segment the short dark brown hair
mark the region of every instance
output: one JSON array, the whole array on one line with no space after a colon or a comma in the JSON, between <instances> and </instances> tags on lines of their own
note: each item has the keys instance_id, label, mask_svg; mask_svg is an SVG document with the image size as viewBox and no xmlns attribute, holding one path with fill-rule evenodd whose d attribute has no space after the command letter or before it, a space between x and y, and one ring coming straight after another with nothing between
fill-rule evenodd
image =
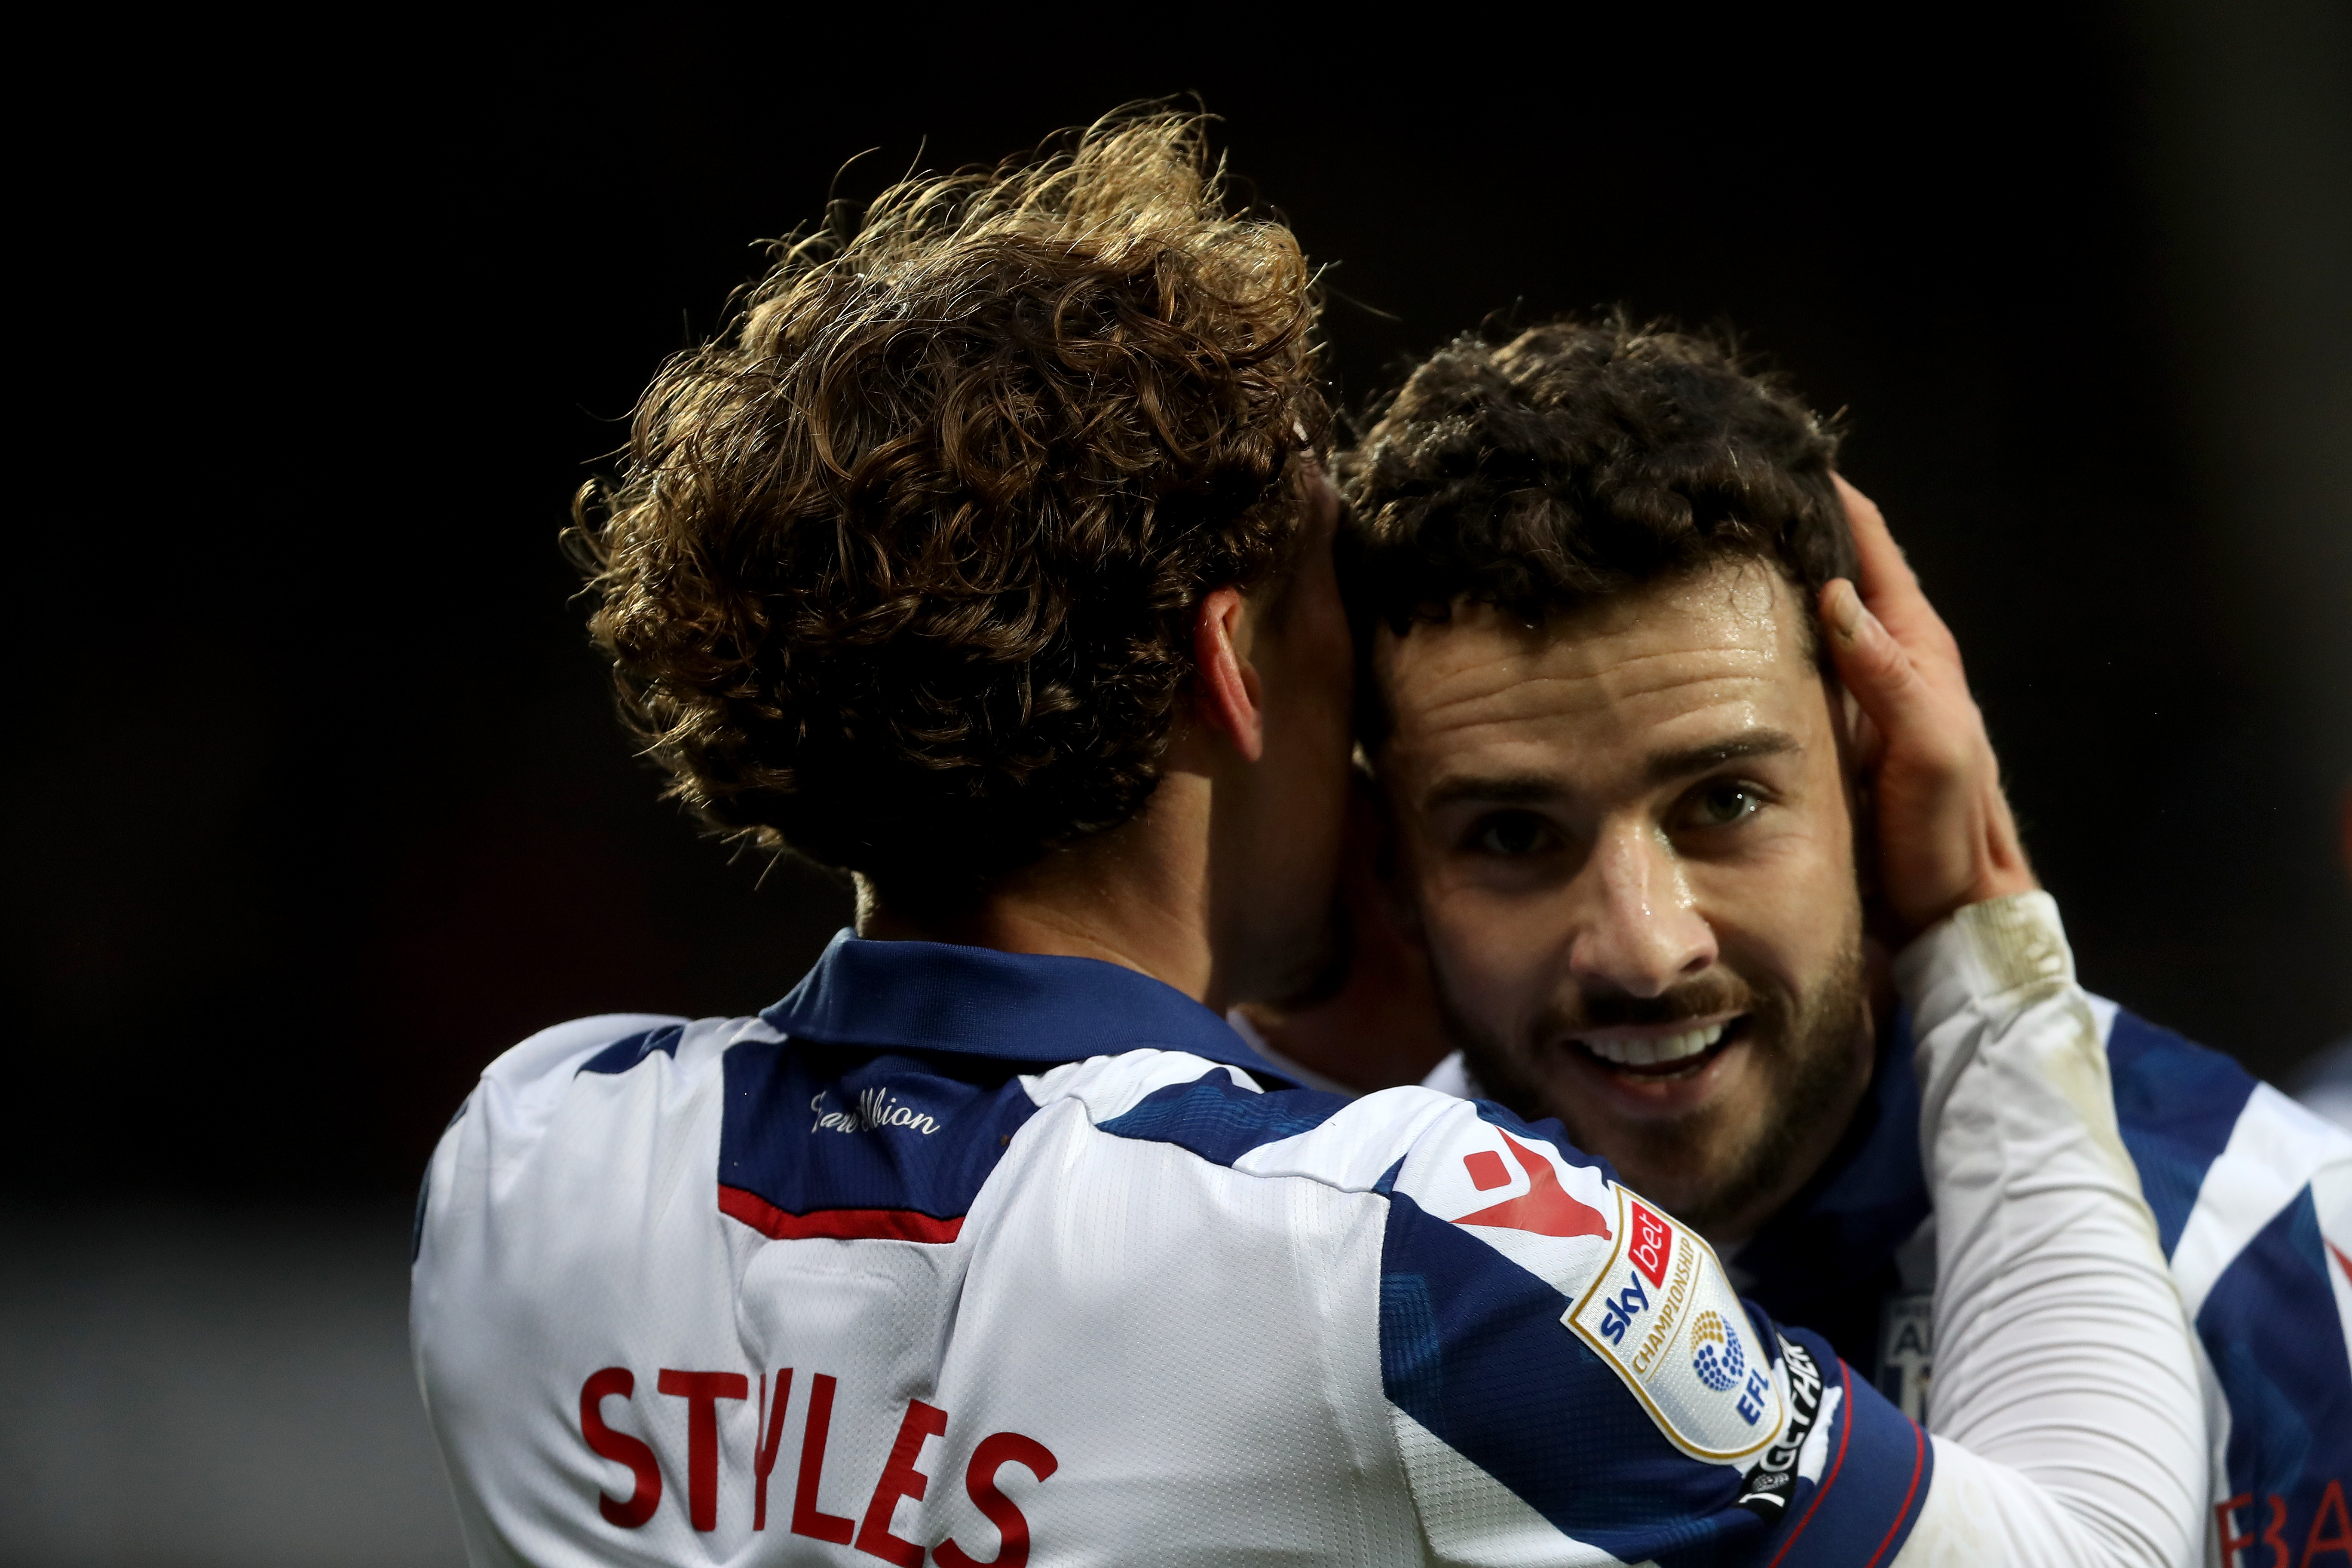
<instances>
[{"instance_id":1,"label":"short dark brown hair","mask_svg":"<svg viewBox=\"0 0 2352 1568\"><path fill-rule=\"evenodd\" d=\"M1839 436L1772 376L1749 371L1727 343L1659 327L1635 328L1621 314L1595 321L1566 321L1536 327L1498 344L1472 334L1456 339L1416 368L1354 447L1335 459L1336 478L1351 511L1349 595L1360 618L1384 620L1401 634L1416 619L1444 619L1456 601L1486 602L1530 621L1649 582L1737 558L1770 562L1808 595L1854 571L1853 541L1832 479Z\"/></svg>"},{"instance_id":2,"label":"short dark brown hair","mask_svg":"<svg viewBox=\"0 0 2352 1568\"><path fill-rule=\"evenodd\" d=\"M583 489L572 534L593 573L594 636L614 659L625 712L671 776L668 791L729 835L867 875L892 900L958 899L1047 849L1127 820L1154 789L1179 698L1191 674L1190 611L1215 586L1265 583L1285 562L1303 518L1295 454L1328 436L1311 341L1317 297L1298 246L1279 220L1228 211L1196 117L1151 110L1108 120L1054 151L990 171L907 181L876 200L855 230L787 240L722 337L667 364L640 403L619 484Z\"/></svg>"}]
</instances>

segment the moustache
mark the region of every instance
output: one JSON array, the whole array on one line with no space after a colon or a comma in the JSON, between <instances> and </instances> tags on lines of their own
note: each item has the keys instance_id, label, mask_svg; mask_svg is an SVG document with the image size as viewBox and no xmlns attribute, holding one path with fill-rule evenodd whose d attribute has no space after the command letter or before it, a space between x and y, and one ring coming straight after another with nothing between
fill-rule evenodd
<instances>
[{"instance_id":1,"label":"moustache","mask_svg":"<svg viewBox=\"0 0 2352 1568\"><path fill-rule=\"evenodd\" d=\"M1716 975L1677 986L1654 998L1615 993L1579 995L1572 1004L1549 1009L1536 1022L1535 1037L1549 1040L1615 1026L1667 1026L1690 1019L1759 1011L1759 999L1752 988L1728 975Z\"/></svg>"}]
</instances>

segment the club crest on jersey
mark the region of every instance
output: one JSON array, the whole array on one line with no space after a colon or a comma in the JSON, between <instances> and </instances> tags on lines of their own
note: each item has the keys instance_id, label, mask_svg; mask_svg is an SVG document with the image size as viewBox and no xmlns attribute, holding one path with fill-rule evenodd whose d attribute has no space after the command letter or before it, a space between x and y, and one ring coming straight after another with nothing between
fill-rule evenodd
<instances>
[{"instance_id":1,"label":"club crest on jersey","mask_svg":"<svg viewBox=\"0 0 2352 1568\"><path fill-rule=\"evenodd\" d=\"M1612 1188L1620 1205L1617 1247L1607 1264L1561 1320L1624 1380L1672 1442L1692 1457L1712 1461L1735 1461L1761 1449L1780 1435L1783 1407L1767 1359L1713 1250L1697 1236L1621 1188Z\"/></svg>"}]
</instances>

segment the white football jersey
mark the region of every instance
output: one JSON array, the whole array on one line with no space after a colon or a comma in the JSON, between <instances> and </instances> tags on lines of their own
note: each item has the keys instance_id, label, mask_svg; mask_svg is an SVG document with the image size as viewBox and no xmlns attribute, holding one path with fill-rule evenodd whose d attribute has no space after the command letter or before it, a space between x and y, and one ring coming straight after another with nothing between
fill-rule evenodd
<instances>
[{"instance_id":1,"label":"white football jersey","mask_svg":"<svg viewBox=\"0 0 2352 1568\"><path fill-rule=\"evenodd\" d=\"M1927 1504L1938 1447L1817 1339L1739 1301L1706 1242L1622 1187L1559 1129L1415 1086L1351 1100L1286 1085L1219 1016L1153 978L1097 962L844 935L785 1001L749 1019L600 1016L542 1032L494 1062L439 1145L420 1203L412 1320L419 1375L477 1564L980 1563L1764 1563L1860 1568L1894 1560Z\"/></svg>"}]
</instances>

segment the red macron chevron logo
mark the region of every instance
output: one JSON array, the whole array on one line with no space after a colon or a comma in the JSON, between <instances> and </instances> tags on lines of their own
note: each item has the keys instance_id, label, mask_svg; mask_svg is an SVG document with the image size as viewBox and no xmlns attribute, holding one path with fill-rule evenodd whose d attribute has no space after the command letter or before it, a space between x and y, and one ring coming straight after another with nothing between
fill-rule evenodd
<instances>
[{"instance_id":1,"label":"red macron chevron logo","mask_svg":"<svg viewBox=\"0 0 2352 1568\"><path fill-rule=\"evenodd\" d=\"M1562 1237L1594 1236L1606 1239L1612 1235L1601 1212L1566 1193L1548 1159L1504 1131L1504 1142L1528 1174L1531 1185L1528 1193L1455 1219L1454 1223L1517 1229L1534 1234ZM1465 1164L1475 1184L1484 1191L1508 1180L1497 1157L1489 1150L1465 1156Z\"/></svg>"}]
</instances>

